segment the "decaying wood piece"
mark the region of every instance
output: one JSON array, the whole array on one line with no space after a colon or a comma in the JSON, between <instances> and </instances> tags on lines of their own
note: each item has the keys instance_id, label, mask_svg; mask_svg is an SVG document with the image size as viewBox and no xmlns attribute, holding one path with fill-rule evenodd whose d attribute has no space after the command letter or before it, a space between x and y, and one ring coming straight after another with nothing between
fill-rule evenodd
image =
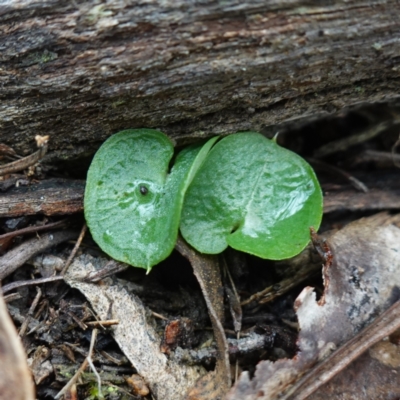
<instances>
[{"instance_id":1,"label":"decaying wood piece","mask_svg":"<svg viewBox=\"0 0 400 400\"><path fill-rule=\"evenodd\" d=\"M48 179L37 183L33 183L26 186L22 186L11 188L6 192L0 193L0 217L15 217L25 215L32 215L40 213L47 215L59 215L76 213L83 210L83 197L85 182L83 181L60 179Z\"/></svg>"},{"instance_id":2,"label":"decaying wood piece","mask_svg":"<svg viewBox=\"0 0 400 400\"><path fill-rule=\"evenodd\" d=\"M78 180L56 179L48 179L37 183L33 183L28 186L15 187L4 193L0 193L0 217L15 217L25 215L44 214L49 216L70 214L83 211L83 199L85 182ZM400 208L400 189L398 177L393 174L388 174L383 182L380 176L371 175L367 182L369 190L367 194L356 190L349 185L337 185L332 190L328 186L324 192L324 213L340 211L395 210Z\"/></svg>"},{"instance_id":3,"label":"decaying wood piece","mask_svg":"<svg viewBox=\"0 0 400 400\"><path fill-rule=\"evenodd\" d=\"M271 126L311 116L325 115L362 102L390 101L399 110L398 86L400 29L399 24L400 4L394 0L368 0L317 2L306 2L302 0L243 1L235 0L223 1L173 0L146 2L138 6L137 2L117 1L99 3L95 0L66 2L62 0L39 2L32 0L14 0L0 4L0 141L13 146L19 154L30 154L34 147L33 138L36 134L52 136L49 158L72 158L96 149L105 138L121 129L140 127L160 127L180 143L200 137L243 130L269 131Z\"/></svg>"},{"instance_id":4,"label":"decaying wood piece","mask_svg":"<svg viewBox=\"0 0 400 400\"><path fill-rule=\"evenodd\" d=\"M324 198L324 213L329 213L335 211L357 211L380 210L396 210L400 208L400 184L397 171L380 170L365 172L361 174L357 174L357 178L367 186L368 192L364 193L354 189L351 185L344 183L338 183L338 178L336 184L323 184Z\"/></svg>"},{"instance_id":5,"label":"decaying wood piece","mask_svg":"<svg viewBox=\"0 0 400 400\"><path fill-rule=\"evenodd\" d=\"M395 210L400 208L400 190L392 190L372 189L367 193L363 193L352 190L346 190L334 193L328 193L324 198L324 213L327 213L335 211L353 211L376 210Z\"/></svg>"}]
</instances>

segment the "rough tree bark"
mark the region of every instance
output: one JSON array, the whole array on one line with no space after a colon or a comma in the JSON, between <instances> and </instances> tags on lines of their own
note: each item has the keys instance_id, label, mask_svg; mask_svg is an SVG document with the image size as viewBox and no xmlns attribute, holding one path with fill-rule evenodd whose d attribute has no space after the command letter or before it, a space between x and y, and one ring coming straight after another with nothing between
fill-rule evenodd
<instances>
[{"instance_id":1,"label":"rough tree bark","mask_svg":"<svg viewBox=\"0 0 400 400\"><path fill-rule=\"evenodd\" d=\"M51 135L49 157L71 159L93 152L109 135L125 128L152 127L162 129L180 144L193 138L250 129L270 133L280 124L309 117L333 113L345 107L364 102L389 101L399 107L400 35L400 2L393 0L320 1L316 0L263 0L241 1L192 0L138 1L0 0L0 142L10 144L23 155L34 149L34 134Z\"/></svg>"}]
</instances>

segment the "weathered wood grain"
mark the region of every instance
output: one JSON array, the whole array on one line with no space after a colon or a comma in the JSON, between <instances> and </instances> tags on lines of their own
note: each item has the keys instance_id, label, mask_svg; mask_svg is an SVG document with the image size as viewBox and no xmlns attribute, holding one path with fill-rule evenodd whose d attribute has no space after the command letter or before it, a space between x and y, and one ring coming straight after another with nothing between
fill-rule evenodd
<instances>
[{"instance_id":1,"label":"weathered wood grain","mask_svg":"<svg viewBox=\"0 0 400 400\"><path fill-rule=\"evenodd\" d=\"M105 138L123 128L152 127L163 129L179 143L210 135L245 130L269 131L271 126L312 116L325 115L362 102L391 101L399 108L400 34L400 3L394 0L314 1L290 0L254 1L176 0L138 2L118 0L109 2L53 0L47 1L16 0L0 4L0 141L11 145L23 155L33 151L35 134L51 135L49 157L70 159L93 152Z\"/></svg>"},{"instance_id":2,"label":"weathered wood grain","mask_svg":"<svg viewBox=\"0 0 400 400\"><path fill-rule=\"evenodd\" d=\"M43 214L48 215L59 215L70 214L83 211L83 198L85 183L84 181L60 179L50 179L34 183L27 186L14 187L3 193L0 192L0 217L15 217L25 215Z\"/></svg>"}]
</instances>

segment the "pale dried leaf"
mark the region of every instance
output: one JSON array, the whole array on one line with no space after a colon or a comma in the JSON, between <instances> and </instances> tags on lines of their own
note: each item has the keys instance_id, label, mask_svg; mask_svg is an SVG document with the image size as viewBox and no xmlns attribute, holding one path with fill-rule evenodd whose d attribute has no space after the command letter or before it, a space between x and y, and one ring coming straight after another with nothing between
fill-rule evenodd
<instances>
[{"instance_id":1,"label":"pale dried leaf","mask_svg":"<svg viewBox=\"0 0 400 400\"><path fill-rule=\"evenodd\" d=\"M65 277L67 283L81 291L89 301L100 319L105 320L111 318L119 320L119 324L110 328L116 341L126 356L150 388L155 399L170 400L184 399L186 393L205 372L202 367L179 364L168 357L160 351L161 338L156 333L154 321L138 297L131 293L125 288L130 283L120 280L113 282L110 277L97 284L82 282L86 275L107 265L107 260L102 258L94 258L88 255L83 255L75 260L71 265Z\"/></svg>"},{"instance_id":2,"label":"pale dried leaf","mask_svg":"<svg viewBox=\"0 0 400 400\"><path fill-rule=\"evenodd\" d=\"M244 372L228 396L229 400L275 399L311 367L347 341L389 307L399 298L400 276L400 229L390 223L394 221L384 213L370 218L365 218L350 224L332 235L329 242L334 257L332 266L324 275L325 289L324 297L317 302L314 290L308 287L303 290L296 301L297 314L301 331L299 335L299 353L293 360L280 360L276 362L264 361L258 364L254 379L250 380L248 373Z\"/></svg>"}]
</instances>

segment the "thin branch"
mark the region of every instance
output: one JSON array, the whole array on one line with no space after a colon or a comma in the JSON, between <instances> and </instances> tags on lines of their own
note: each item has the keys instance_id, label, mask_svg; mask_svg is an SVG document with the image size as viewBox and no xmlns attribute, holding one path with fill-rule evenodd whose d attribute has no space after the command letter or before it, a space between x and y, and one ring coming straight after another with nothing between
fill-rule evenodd
<instances>
[{"instance_id":1,"label":"thin branch","mask_svg":"<svg viewBox=\"0 0 400 400\"><path fill-rule=\"evenodd\" d=\"M96 326L105 327L116 325L120 324L118 319L111 319L113 320L95 321L85 322L86 325L91 326L98 327Z\"/></svg>"},{"instance_id":2,"label":"thin branch","mask_svg":"<svg viewBox=\"0 0 400 400\"><path fill-rule=\"evenodd\" d=\"M35 138L39 150L32 154L26 157L20 159L16 161L0 166L0 176L2 176L24 170L34 165L42 158L43 158L47 151L48 145L49 136L41 136L37 135Z\"/></svg>"},{"instance_id":3,"label":"thin branch","mask_svg":"<svg viewBox=\"0 0 400 400\"><path fill-rule=\"evenodd\" d=\"M76 237L76 231L64 230L51 233L47 233L39 238L35 238L25 241L25 242L9 251L0 258L0 280L2 280L8 276L21 266L32 257L37 254L40 253L49 248Z\"/></svg>"},{"instance_id":4,"label":"thin branch","mask_svg":"<svg viewBox=\"0 0 400 400\"><path fill-rule=\"evenodd\" d=\"M395 153L397 148L400 144L400 135L399 138L394 144L392 147L391 151L391 155L393 163L397 168L400 168L399 155Z\"/></svg>"},{"instance_id":5,"label":"thin branch","mask_svg":"<svg viewBox=\"0 0 400 400\"><path fill-rule=\"evenodd\" d=\"M114 260L110 260L101 270L91 272L82 280L85 282L95 283L111 275L124 271L130 267L128 265Z\"/></svg>"},{"instance_id":6,"label":"thin branch","mask_svg":"<svg viewBox=\"0 0 400 400\"><path fill-rule=\"evenodd\" d=\"M399 124L399 120L393 119L379 123L360 133L337 140L326 144L321 147L314 152L314 157L319 158L339 152L344 151L353 146L358 144L363 143L379 135L388 129L395 125Z\"/></svg>"},{"instance_id":7,"label":"thin branch","mask_svg":"<svg viewBox=\"0 0 400 400\"><path fill-rule=\"evenodd\" d=\"M400 144L399 139L393 146L391 152L372 150L371 149L365 150L357 155L352 165L356 165L361 163L370 162L379 162L381 165L382 163L386 166L400 165L400 154L397 154L394 152L397 145Z\"/></svg>"},{"instance_id":8,"label":"thin branch","mask_svg":"<svg viewBox=\"0 0 400 400\"><path fill-rule=\"evenodd\" d=\"M222 255L221 257L223 261L223 266L230 283L232 289L226 288L226 292L230 308L234 329L236 333L236 337L239 341L242 325L242 319L243 315L242 308L240 302L240 297L237 290L226 261L225 257ZM235 365L235 371L234 382L236 383L238 379L239 371L239 361L237 358Z\"/></svg>"},{"instance_id":9,"label":"thin branch","mask_svg":"<svg viewBox=\"0 0 400 400\"><path fill-rule=\"evenodd\" d=\"M0 158L2 158L6 157L12 159L19 158L17 159L23 158L17 154L14 149L2 143L0 143Z\"/></svg>"},{"instance_id":10,"label":"thin branch","mask_svg":"<svg viewBox=\"0 0 400 400\"><path fill-rule=\"evenodd\" d=\"M70 265L78 250L85 235L87 228L86 222L82 228L79 236L72 251L69 256L61 273L62 276L64 276Z\"/></svg>"},{"instance_id":11,"label":"thin branch","mask_svg":"<svg viewBox=\"0 0 400 400\"><path fill-rule=\"evenodd\" d=\"M156 318L158 318L162 320L168 321L168 318L156 312L152 311L151 310L151 314Z\"/></svg>"},{"instance_id":12,"label":"thin branch","mask_svg":"<svg viewBox=\"0 0 400 400\"><path fill-rule=\"evenodd\" d=\"M22 281L17 281L4 286L2 289L2 293L4 294L18 288L46 283L64 280L63 276L54 276L43 278L34 279Z\"/></svg>"},{"instance_id":13,"label":"thin branch","mask_svg":"<svg viewBox=\"0 0 400 400\"><path fill-rule=\"evenodd\" d=\"M310 264L302 268L297 271L295 276L292 276L281 281L277 284L272 285L266 288L261 291L254 294L247 299L241 302L241 306L246 305L254 301L258 301L261 305L271 301L287 292L305 280L318 273L321 271L321 262L316 264Z\"/></svg>"},{"instance_id":14,"label":"thin branch","mask_svg":"<svg viewBox=\"0 0 400 400\"><path fill-rule=\"evenodd\" d=\"M40 288L37 288L37 293L31 305L26 318L25 319L19 331L19 336L22 337L25 335L26 331L27 328L31 318L34 313L40 299L42 295L42 292Z\"/></svg>"},{"instance_id":15,"label":"thin branch","mask_svg":"<svg viewBox=\"0 0 400 400\"><path fill-rule=\"evenodd\" d=\"M4 300L6 304L7 303L17 300L21 299L22 297L20 293L13 293L6 296L4 296Z\"/></svg>"},{"instance_id":16,"label":"thin branch","mask_svg":"<svg viewBox=\"0 0 400 400\"><path fill-rule=\"evenodd\" d=\"M94 344L97 337L97 333L98 331L97 329L93 329L89 351L89 353L78 370L70 380L61 390L55 397L55 399L58 399L69 391L72 386L76 383L80 376L82 374L89 364L89 357L91 361L91 359L93 351Z\"/></svg>"},{"instance_id":17,"label":"thin branch","mask_svg":"<svg viewBox=\"0 0 400 400\"><path fill-rule=\"evenodd\" d=\"M48 224L39 226L32 226L6 233L7 234L0 235L0 242L3 240L12 238L16 236L20 236L29 233L42 231L61 227L65 225L67 221L65 218L64 220L63 220Z\"/></svg>"},{"instance_id":18,"label":"thin branch","mask_svg":"<svg viewBox=\"0 0 400 400\"><path fill-rule=\"evenodd\" d=\"M367 193L369 190L367 186L361 181L352 175L342 169L317 159L311 158L306 159L310 162L310 164L317 168L323 169L329 173L332 173L343 177L347 180L352 184L354 188L362 192Z\"/></svg>"}]
</instances>

